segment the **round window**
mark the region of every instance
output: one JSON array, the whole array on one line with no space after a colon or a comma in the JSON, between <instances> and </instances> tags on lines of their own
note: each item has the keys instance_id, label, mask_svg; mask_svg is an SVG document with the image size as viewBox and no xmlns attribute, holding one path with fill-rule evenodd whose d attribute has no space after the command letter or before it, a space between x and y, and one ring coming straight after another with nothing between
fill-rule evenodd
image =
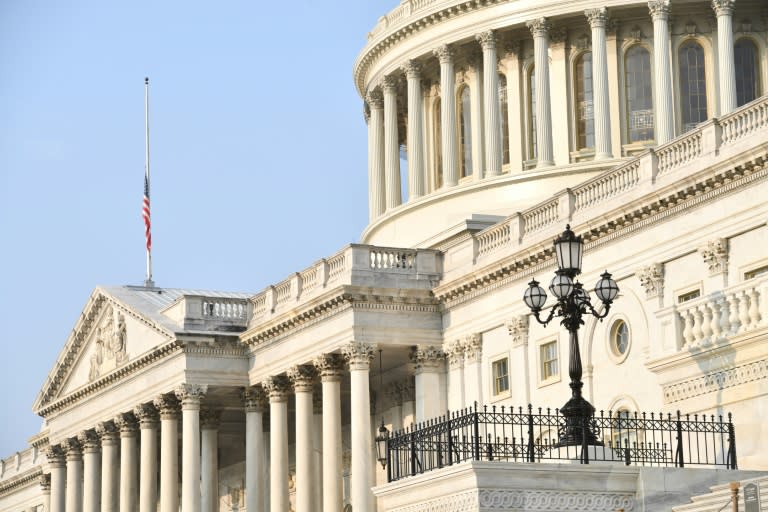
<instances>
[{"instance_id":1,"label":"round window","mask_svg":"<svg viewBox=\"0 0 768 512\"><path fill-rule=\"evenodd\" d=\"M612 353L617 357L623 360L626 356L628 352L630 344L630 335L628 326L626 322L622 320L617 320L613 325L611 329L611 338L610 340Z\"/></svg>"}]
</instances>

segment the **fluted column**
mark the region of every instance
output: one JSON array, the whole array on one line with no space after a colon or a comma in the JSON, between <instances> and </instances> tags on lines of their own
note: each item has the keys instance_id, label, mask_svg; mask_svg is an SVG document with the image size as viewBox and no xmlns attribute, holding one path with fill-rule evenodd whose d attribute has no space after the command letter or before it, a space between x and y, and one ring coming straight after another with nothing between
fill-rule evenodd
<instances>
[{"instance_id":1,"label":"fluted column","mask_svg":"<svg viewBox=\"0 0 768 512\"><path fill-rule=\"evenodd\" d=\"M455 75L453 53L448 45L443 45L433 51L440 61L441 93L441 142L443 187L454 186L458 183L457 135L456 116Z\"/></svg>"},{"instance_id":2,"label":"fluted column","mask_svg":"<svg viewBox=\"0 0 768 512\"><path fill-rule=\"evenodd\" d=\"M484 128L485 150L485 176L495 176L501 174L502 158L501 115L500 111L499 88L497 65L496 35L492 29L476 35L476 39L480 44L483 51L484 116L485 124ZM478 168L475 172L482 172Z\"/></svg>"},{"instance_id":3,"label":"fluted column","mask_svg":"<svg viewBox=\"0 0 768 512\"><path fill-rule=\"evenodd\" d=\"M534 46L536 101L536 126L537 148L537 168L546 167L554 165L552 138L551 114L550 107L551 103L549 73L549 58L548 54L549 40L549 24L546 18L540 18L526 23L534 38Z\"/></svg>"},{"instance_id":4,"label":"fluted column","mask_svg":"<svg viewBox=\"0 0 768 512\"><path fill-rule=\"evenodd\" d=\"M101 469L101 512L114 512L118 510L119 504L119 435L118 430L113 421L100 422L96 426L96 432L101 441L102 454Z\"/></svg>"},{"instance_id":5,"label":"fluted column","mask_svg":"<svg viewBox=\"0 0 768 512\"><path fill-rule=\"evenodd\" d=\"M732 20L735 0L712 0L712 7L717 15L718 33L718 61L720 104L720 116L724 115L734 110L737 106L734 54L734 42Z\"/></svg>"},{"instance_id":6,"label":"fluted column","mask_svg":"<svg viewBox=\"0 0 768 512\"><path fill-rule=\"evenodd\" d=\"M343 347L343 354L349 364L351 393L351 487L350 491L352 508L356 512L373 512L374 508L372 491L374 462L371 427L369 376L370 361L373 357L374 346L370 344L353 342Z\"/></svg>"},{"instance_id":7,"label":"fluted column","mask_svg":"<svg viewBox=\"0 0 768 512\"><path fill-rule=\"evenodd\" d=\"M39 481L41 493L43 499L42 512L50 512L51 508L51 474L41 474Z\"/></svg>"},{"instance_id":8,"label":"fluted column","mask_svg":"<svg viewBox=\"0 0 768 512\"><path fill-rule=\"evenodd\" d=\"M265 502L266 488L265 481L266 477L264 469L266 458L264 442L263 415L266 404L266 395L260 386L246 388L243 395L246 418L246 449L245 456L246 460L245 473L246 511L265 512Z\"/></svg>"},{"instance_id":9,"label":"fluted column","mask_svg":"<svg viewBox=\"0 0 768 512\"><path fill-rule=\"evenodd\" d=\"M221 411L210 409L203 409L200 414L201 432L201 508L202 512L214 512L219 510L218 503L218 432L221 416Z\"/></svg>"},{"instance_id":10,"label":"fluted column","mask_svg":"<svg viewBox=\"0 0 768 512\"><path fill-rule=\"evenodd\" d=\"M312 501L315 471L313 466L312 425L313 406L312 396L315 374L314 367L307 365L299 365L289 369L288 376L293 383L295 398L296 458L296 512L312 512L314 505Z\"/></svg>"},{"instance_id":11,"label":"fluted column","mask_svg":"<svg viewBox=\"0 0 768 512\"><path fill-rule=\"evenodd\" d=\"M429 419L434 418L443 413L439 396L440 389L439 372L445 356L440 348L427 345L419 345L411 352L410 357L415 369L415 388L416 422L422 422Z\"/></svg>"},{"instance_id":12,"label":"fluted column","mask_svg":"<svg viewBox=\"0 0 768 512\"><path fill-rule=\"evenodd\" d=\"M668 24L669 10L669 0L650 0L648 4L654 27L654 81L656 98L655 99L655 126L656 142L660 145L674 138L674 122L672 104L672 96L673 92L670 59L670 37Z\"/></svg>"},{"instance_id":13,"label":"fluted column","mask_svg":"<svg viewBox=\"0 0 768 512\"><path fill-rule=\"evenodd\" d=\"M157 458L158 448L157 431L159 423L159 415L157 409L151 404L142 404L134 408L134 414L139 421L140 433L139 506L139 512L156 512L157 508Z\"/></svg>"},{"instance_id":14,"label":"fluted column","mask_svg":"<svg viewBox=\"0 0 768 512\"><path fill-rule=\"evenodd\" d=\"M339 354L326 354L316 358L313 362L320 375L322 383L322 404L323 426L322 430L323 460L322 472L323 490L323 512L336 512L342 509L343 502L342 485L342 453L340 384L342 375L343 361Z\"/></svg>"},{"instance_id":15,"label":"fluted column","mask_svg":"<svg viewBox=\"0 0 768 512\"><path fill-rule=\"evenodd\" d=\"M473 181L482 181L486 166L485 161L485 140L484 111L483 99L484 95L483 88L483 62L482 51L475 52L473 48L466 55L468 65L474 70L469 78L470 92L470 130L471 134L470 141L463 142L471 144L471 172ZM463 148L459 148L459 163L464 160ZM457 102L463 102L462 97L457 95ZM462 120L458 119L460 126Z\"/></svg>"},{"instance_id":16,"label":"fluted column","mask_svg":"<svg viewBox=\"0 0 768 512\"><path fill-rule=\"evenodd\" d=\"M82 449L80 444L76 438L66 439L62 444L66 457L66 510L81 512L83 503L83 464Z\"/></svg>"},{"instance_id":17,"label":"fluted column","mask_svg":"<svg viewBox=\"0 0 768 512\"><path fill-rule=\"evenodd\" d=\"M138 510L138 473L137 440L138 423L133 413L122 413L115 417L114 421L120 432L120 512L132 511Z\"/></svg>"},{"instance_id":18,"label":"fluted column","mask_svg":"<svg viewBox=\"0 0 768 512\"><path fill-rule=\"evenodd\" d=\"M206 385L184 383L174 390L181 403L182 419L182 487L181 507L182 512L201 512L201 491L200 487L201 467L200 438L200 411L202 399L207 391Z\"/></svg>"},{"instance_id":19,"label":"fluted column","mask_svg":"<svg viewBox=\"0 0 768 512\"><path fill-rule=\"evenodd\" d=\"M82 432L78 435L78 439L83 451L83 497L82 508L83 512L100 512L101 453L100 440L97 434L94 430L87 430Z\"/></svg>"},{"instance_id":20,"label":"fluted column","mask_svg":"<svg viewBox=\"0 0 768 512\"><path fill-rule=\"evenodd\" d=\"M155 399L153 403L160 413L160 440L161 444L160 463L160 512L178 512L179 508L178 489L178 422L180 414L179 402L174 394L165 394Z\"/></svg>"},{"instance_id":21,"label":"fluted column","mask_svg":"<svg viewBox=\"0 0 768 512\"><path fill-rule=\"evenodd\" d=\"M402 201L400 175L400 156L397 112L397 80L393 77L387 76L382 79L381 84L384 100L384 142L386 210L390 210L400 205Z\"/></svg>"},{"instance_id":22,"label":"fluted column","mask_svg":"<svg viewBox=\"0 0 768 512\"><path fill-rule=\"evenodd\" d=\"M370 109L370 118L368 122L369 136L369 216L371 222L386 211L384 140L384 123L383 98L380 89L375 89L367 94L366 100Z\"/></svg>"},{"instance_id":23,"label":"fluted column","mask_svg":"<svg viewBox=\"0 0 768 512\"><path fill-rule=\"evenodd\" d=\"M449 364L448 381L448 409L451 411L456 411L464 407L464 347L460 341L455 341L444 344L443 349Z\"/></svg>"},{"instance_id":24,"label":"fluted column","mask_svg":"<svg viewBox=\"0 0 768 512\"><path fill-rule=\"evenodd\" d=\"M287 403L290 385L286 376L271 376L261 384L269 397L270 409L270 512L288 512L289 503L288 498L289 491L288 486L288 440Z\"/></svg>"},{"instance_id":25,"label":"fluted column","mask_svg":"<svg viewBox=\"0 0 768 512\"><path fill-rule=\"evenodd\" d=\"M585 10L585 14L590 24L592 36L592 60L593 70L592 74L593 88L593 104L595 139L595 160L612 158L611 129L608 77L607 51L606 40L606 27L608 20L607 8L601 8Z\"/></svg>"},{"instance_id":26,"label":"fluted column","mask_svg":"<svg viewBox=\"0 0 768 512\"><path fill-rule=\"evenodd\" d=\"M66 459L63 449L58 445L49 446L46 452L47 459L50 470L50 512L65 512L66 494L66 475L67 471L66 466Z\"/></svg>"},{"instance_id":27,"label":"fluted column","mask_svg":"<svg viewBox=\"0 0 768 512\"><path fill-rule=\"evenodd\" d=\"M423 104L421 78L421 66L413 60L409 60L402 67L407 79L407 90L408 112L407 148L409 187L409 202L423 195L425 191L424 181L425 177L424 164L424 155L423 150L424 146L423 123Z\"/></svg>"}]
</instances>

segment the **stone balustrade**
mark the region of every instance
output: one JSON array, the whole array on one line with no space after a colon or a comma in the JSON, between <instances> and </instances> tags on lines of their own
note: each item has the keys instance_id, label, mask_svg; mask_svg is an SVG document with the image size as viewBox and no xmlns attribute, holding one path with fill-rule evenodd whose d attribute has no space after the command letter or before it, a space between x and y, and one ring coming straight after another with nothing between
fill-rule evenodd
<instances>
[{"instance_id":1,"label":"stone balustrade","mask_svg":"<svg viewBox=\"0 0 768 512\"><path fill-rule=\"evenodd\" d=\"M251 326L304 303L330 290L345 285L390 288L430 289L442 276L442 262L439 251L420 249L387 248L356 244L351 244L333 256L321 260L309 268L294 274L286 280L271 286L250 299L252 314Z\"/></svg>"},{"instance_id":2,"label":"stone balustrade","mask_svg":"<svg viewBox=\"0 0 768 512\"><path fill-rule=\"evenodd\" d=\"M219 331L235 331L246 326L251 315L251 305L247 299L201 296L203 295L184 295L161 312L178 323L188 330Z\"/></svg>"},{"instance_id":3,"label":"stone balustrade","mask_svg":"<svg viewBox=\"0 0 768 512\"><path fill-rule=\"evenodd\" d=\"M744 106L738 110L720 118L720 125L722 129L722 144L727 145L744 138L752 133L768 131L768 100L763 96Z\"/></svg>"},{"instance_id":4,"label":"stone balustrade","mask_svg":"<svg viewBox=\"0 0 768 512\"><path fill-rule=\"evenodd\" d=\"M36 446L31 446L8 457L0 460L0 486L3 481L12 479L33 469L39 465L43 459L41 451Z\"/></svg>"}]
</instances>

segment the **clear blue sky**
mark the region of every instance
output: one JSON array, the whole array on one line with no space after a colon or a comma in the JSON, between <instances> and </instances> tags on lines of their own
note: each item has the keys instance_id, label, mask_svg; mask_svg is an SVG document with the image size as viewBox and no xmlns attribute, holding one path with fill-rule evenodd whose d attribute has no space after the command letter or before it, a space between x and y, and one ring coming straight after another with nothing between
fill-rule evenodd
<instances>
[{"instance_id":1,"label":"clear blue sky","mask_svg":"<svg viewBox=\"0 0 768 512\"><path fill-rule=\"evenodd\" d=\"M143 225L140 215L144 161L143 78L151 80L152 199L154 275L158 286L256 292L359 238L367 220L366 126L351 76L352 64L377 19L398 4L396 0L356 0L271 2L236 0L213 3L200 1L7 0L0 3L0 176L2 241L0 291L0 387L5 395L0 408L0 458L26 447L26 440L39 430L41 422L30 407L95 285L141 284L145 265Z\"/></svg>"}]
</instances>

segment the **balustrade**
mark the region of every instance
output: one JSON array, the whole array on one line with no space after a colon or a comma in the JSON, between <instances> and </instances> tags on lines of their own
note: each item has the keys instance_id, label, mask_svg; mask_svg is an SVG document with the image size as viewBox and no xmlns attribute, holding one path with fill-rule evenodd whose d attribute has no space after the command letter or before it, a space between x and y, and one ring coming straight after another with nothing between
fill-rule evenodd
<instances>
[{"instance_id":1,"label":"balustrade","mask_svg":"<svg viewBox=\"0 0 768 512\"><path fill-rule=\"evenodd\" d=\"M579 211L602 202L631 189L639 184L640 180L640 159L636 158L629 162L600 175L573 189L575 200L575 211Z\"/></svg>"},{"instance_id":2,"label":"balustrade","mask_svg":"<svg viewBox=\"0 0 768 512\"><path fill-rule=\"evenodd\" d=\"M523 212L524 226L524 235L532 233L558 222L559 218L558 201L555 199L543 204L543 205L535 207Z\"/></svg>"},{"instance_id":3,"label":"balustrade","mask_svg":"<svg viewBox=\"0 0 768 512\"><path fill-rule=\"evenodd\" d=\"M720 119L720 125L722 129L722 144L727 145L756 132L768 130L768 96L764 96L744 106L740 109L725 116Z\"/></svg>"},{"instance_id":4,"label":"balustrade","mask_svg":"<svg viewBox=\"0 0 768 512\"><path fill-rule=\"evenodd\" d=\"M678 138L665 145L659 146L656 150L658 157L658 175L661 175L694 160L702 154L702 132L700 128L694 132Z\"/></svg>"}]
</instances>

